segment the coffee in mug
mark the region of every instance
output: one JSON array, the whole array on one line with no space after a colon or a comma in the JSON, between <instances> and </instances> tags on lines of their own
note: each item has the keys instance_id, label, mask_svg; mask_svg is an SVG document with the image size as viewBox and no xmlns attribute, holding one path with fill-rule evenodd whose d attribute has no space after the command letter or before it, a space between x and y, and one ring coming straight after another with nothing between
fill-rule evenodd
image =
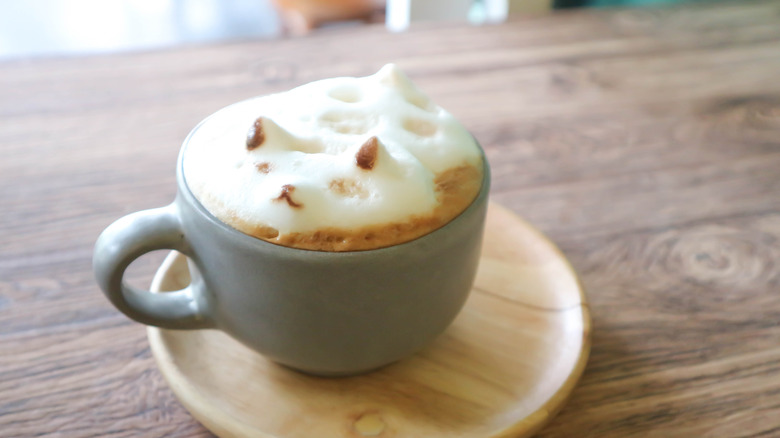
<instances>
[{"instance_id":1,"label":"coffee in mug","mask_svg":"<svg viewBox=\"0 0 780 438\"><path fill-rule=\"evenodd\" d=\"M328 251L348 251L374 249L410 241L443 226L465 209L478 194L482 181L482 154L473 137L455 118L422 94L395 65L387 65L374 75L362 78L336 78L314 82L286 92L241 102L216 113L191 136L183 156L184 175L188 185L199 202L218 219L245 233L270 242L297 248Z\"/></svg>"},{"instance_id":2,"label":"coffee in mug","mask_svg":"<svg viewBox=\"0 0 780 438\"><path fill-rule=\"evenodd\" d=\"M100 235L92 258L96 277L105 295L121 311L138 322L170 329L219 329L273 361L304 372L321 375L348 375L370 371L413 354L437 337L456 317L471 290L479 258L490 182L488 166L480 146L456 119L421 93L398 68L390 64L371 77L323 79L283 93L251 99L223 108L199 124L184 141L177 166L177 195L172 205L133 213L113 223ZM188 256L192 283L180 291L156 293L132 287L122 280L128 264L148 251L168 248Z\"/></svg>"}]
</instances>

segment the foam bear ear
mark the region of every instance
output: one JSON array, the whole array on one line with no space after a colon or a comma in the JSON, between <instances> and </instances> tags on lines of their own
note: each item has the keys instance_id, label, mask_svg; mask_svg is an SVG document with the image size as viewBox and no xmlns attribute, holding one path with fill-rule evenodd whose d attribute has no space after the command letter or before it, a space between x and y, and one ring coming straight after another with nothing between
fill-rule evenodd
<instances>
[{"instance_id":1,"label":"foam bear ear","mask_svg":"<svg viewBox=\"0 0 780 438\"><path fill-rule=\"evenodd\" d=\"M262 116L257 118L247 133L246 147L250 151L263 146L271 146L275 149L281 149L298 150L295 146L298 142L295 137L272 120L266 117Z\"/></svg>"},{"instance_id":2,"label":"foam bear ear","mask_svg":"<svg viewBox=\"0 0 780 438\"><path fill-rule=\"evenodd\" d=\"M380 83L386 86L395 88L403 97L407 102L427 112L435 112L435 106L426 95L419 91L409 77L394 64L387 64L378 71L374 76Z\"/></svg>"},{"instance_id":3,"label":"foam bear ear","mask_svg":"<svg viewBox=\"0 0 780 438\"><path fill-rule=\"evenodd\" d=\"M385 64L375 75L379 82L385 85L392 86L401 89L415 88L412 82L395 64Z\"/></svg>"},{"instance_id":4,"label":"foam bear ear","mask_svg":"<svg viewBox=\"0 0 780 438\"><path fill-rule=\"evenodd\" d=\"M372 136L361 145L356 154L356 162L357 166L364 170L369 170L373 169L378 157L380 145L377 136Z\"/></svg>"},{"instance_id":5,"label":"foam bear ear","mask_svg":"<svg viewBox=\"0 0 780 438\"><path fill-rule=\"evenodd\" d=\"M354 158L354 162L357 167L365 171L375 170L379 165L381 168L380 172L386 175L393 175L399 177L404 175L404 169L394 157L390 153L384 144L375 136L371 136L366 140L357 148L352 148Z\"/></svg>"}]
</instances>

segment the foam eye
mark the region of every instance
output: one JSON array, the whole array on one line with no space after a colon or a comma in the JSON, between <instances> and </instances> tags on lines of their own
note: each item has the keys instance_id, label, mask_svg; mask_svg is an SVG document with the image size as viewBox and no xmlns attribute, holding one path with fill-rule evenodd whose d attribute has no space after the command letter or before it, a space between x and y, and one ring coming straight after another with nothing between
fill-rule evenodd
<instances>
[{"instance_id":1,"label":"foam eye","mask_svg":"<svg viewBox=\"0 0 780 438\"><path fill-rule=\"evenodd\" d=\"M270 163L266 162L255 163L255 167L259 173L268 174L272 170L272 166Z\"/></svg>"},{"instance_id":2,"label":"foam eye","mask_svg":"<svg viewBox=\"0 0 780 438\"><path fill-rule=\"evenodd\" d=\"M343 134L348 134L359 135L367 133L373 125L374 121L362 114L339 112L329 112L320 117L319 122L321 126L329 128L336 132Z\"/></svg>"},{"instance_id":3,"label":"foam eye","mask_svg":"<svg viewBox=\"0 0 780 438\"><path fill-rule=\"evenodd\" d=\"M364 188L358 181L342 178L332 180L329 184L329 189L334 193L344 197L361 198L365 198L368 196L368 192Z\"/></svg>"},{"instance_id":4,"label":"foam eye","mask_svg":"<svg viewBox=\"0 0 780 438\"><path fill-rule=\"evenodd\" d=\"M408 118L404 120L402 125L404 129L419 136L424 137L431 137L436 133L437 129L436 125L428 121L422 119L416 118Z\"/></svg>"},{"instance_id":5,"label":"foam eye","mask_svg":"<svg viewBox=\"0 0 780 438\"><path fill-rule=\"evenodd\" d=\"M347 103L354 103L358 102L362 100L362 94L360 90L356 87L350 86L341 86L333 89L328 92L328 96L334 99Z\"/></svg>"}]
</instances>

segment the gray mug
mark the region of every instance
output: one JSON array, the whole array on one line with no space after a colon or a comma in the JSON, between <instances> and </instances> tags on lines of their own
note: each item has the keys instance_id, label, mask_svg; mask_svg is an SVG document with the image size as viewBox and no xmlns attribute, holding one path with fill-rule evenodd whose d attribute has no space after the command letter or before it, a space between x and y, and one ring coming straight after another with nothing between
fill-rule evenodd
<instances>
[{"instance_id":1,"label":"gray mug","mask_svg":"<svg viewBox=\"0 0 780 438\"><path fill-rule=\"evenodd\" d=\"M445 330L462 308L471 289L479 260L490 181L489 167L483 154L484 172L481 190L471 205L445 226L415 240L379 249L345 252L312 251L281 246L249 236L218 220L201 205L187 186L182 165L185 148L196 127L184 142L177 164L177 195L173 203L165 207L132 213L114 222L100 236L94 249L93 266L98 283L110 301L127 316L141 323L171 329L219 329L272 360L303 372L320 375L352 375L373 370L413 354ZM131 262L145 253L161 249L173 249L189 257L192 274L192 283L181 291L154 293L133 287L123 281L124 272Z\"/></svg>"}]
</instances>

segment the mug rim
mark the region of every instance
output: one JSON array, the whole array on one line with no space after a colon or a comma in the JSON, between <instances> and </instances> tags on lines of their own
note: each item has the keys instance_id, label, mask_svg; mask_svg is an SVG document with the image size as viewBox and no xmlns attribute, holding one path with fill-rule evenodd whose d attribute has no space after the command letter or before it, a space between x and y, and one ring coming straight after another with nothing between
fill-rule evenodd
<instances>
[{"instance_id":1,"label":"mug rim","mask_svg":"<svg viewBox=\"0 0 780 438\"><path fill-rule=\"evenodd\" d=\"M483 168L482 183L479 191L469 205L444 225L414 239L395 244L376 248L342 251L333 251L299 248L272 242L250 235L239 230L222 221L211 213L194 194L187 183L184 171L184 158L186 149L195 133L213 117L219 112L231 107L262 97L258 96L233 103L214 112L199 122L188 134L183 141L177 160L176 178L179 191L187 201L191 205L204 217L211 223L236 238L251 239L262 245L272 245L267 248L276 248L296 252L334 254L347 255L351 254L387 251L391 251L413 244L420 245L440 234L451 228L465 216L486 202L489 194L491 179L490 167L484 150L478 140L470 133L479 150Z\"/></svg>"}]
</instances>

